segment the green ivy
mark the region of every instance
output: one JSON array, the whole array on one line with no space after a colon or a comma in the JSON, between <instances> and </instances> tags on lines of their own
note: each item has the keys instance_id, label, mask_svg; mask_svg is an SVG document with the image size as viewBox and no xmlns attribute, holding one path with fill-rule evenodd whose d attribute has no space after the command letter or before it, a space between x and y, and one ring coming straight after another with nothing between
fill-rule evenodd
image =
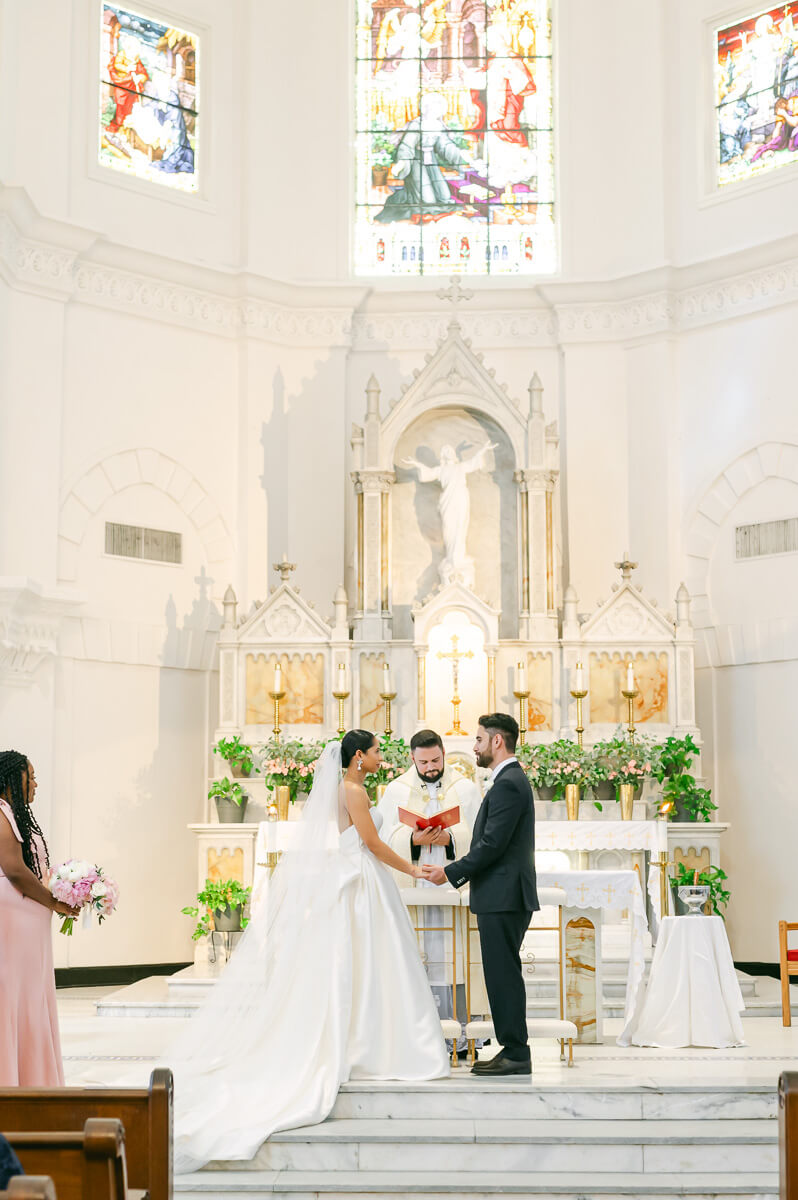
<instances>
[{"instance_id":1,"label":"green ivy","mask_svg":"<svg viewBox=\"0 0 798 1200\"><path fill-rule=\"evenodd\" d=\"M717 915L724 916L721 909L726 907L730 898L730 891L724 886L728 877L720 867L711 866L699 872L697 879L699 885L708 886L710 890L709 897L713 913ZM695 871L683 862L676 864L676 873L672 880L673 885L677 887L694 885Z\"/></svg>"}]
</instances>

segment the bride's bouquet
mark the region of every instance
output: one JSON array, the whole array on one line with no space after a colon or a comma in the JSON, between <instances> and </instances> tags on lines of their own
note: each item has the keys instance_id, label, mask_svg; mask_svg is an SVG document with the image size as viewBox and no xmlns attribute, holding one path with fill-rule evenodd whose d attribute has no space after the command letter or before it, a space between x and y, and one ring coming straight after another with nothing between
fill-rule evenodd
<instances>
[{"instance_id":1,"label":"bride's bouquet","mask_svg":"<svg viewBox=\"0 0 798 1200\"><path fill-rule=\"evenodd\" d=\"M57 900L82 910L84 925L90 924L92 912L97 913L99 924L115 910L119 897L118 884L104 873L103 869L81 860L72 859L58 866L50 873L49 886L51 893ZM63 934L72 935L75 917L66 917L59 930Z\"/></svg>"}]
</instances>

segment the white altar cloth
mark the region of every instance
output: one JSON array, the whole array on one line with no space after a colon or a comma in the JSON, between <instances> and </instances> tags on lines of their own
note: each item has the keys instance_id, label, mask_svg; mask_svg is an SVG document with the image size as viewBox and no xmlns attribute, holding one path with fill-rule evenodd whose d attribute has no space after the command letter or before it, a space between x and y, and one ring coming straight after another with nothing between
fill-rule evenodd
<instances>
[{"instance_id":1,"label":"white altar cloth","mask_svg":"<svg viewBox=\"0 0 798 1200\"><path fill-rule=\"evenodd\" d=\"M607 819L603 820L555 821L537 821L535 827L535 842L536 850L560 849L585 851L608 848L632 851L649 851L653 853L667 848L667 830L663 821L626 821Z\"/></svg>"},{"instance_id":2,"label":"white altar cloth","mask_svg":"<svg viewBox=\"0 0 798 1200\"><path fill-rule=\"evenodd\" d=\"M645 970L645 941L648 928L644 899L638 874L634 869L618 871L597 870L549 872L537 871L538 887L561 887L566 893L565 906L579 908L628 909L630 917L630 952L628 969L624 1018L627 1024L636 1004L637 995Z\"/></svg>"},{"instance_id":3,"label":"white altar cloth","mask_svg":"<svg viewBox=\"0 0 798 1200\"><path fill-rule=\"evenodd\" d=\"M634 1045L673 1048L691 1046L723 1048L745 1044L740 1014L744 1009L744 1003L735 971L723 920L718 916L669 916L663 920L652 963L648 985L641 991L639 1000L618 1041L618 1045Z\"/></svg>"}]
</instances>

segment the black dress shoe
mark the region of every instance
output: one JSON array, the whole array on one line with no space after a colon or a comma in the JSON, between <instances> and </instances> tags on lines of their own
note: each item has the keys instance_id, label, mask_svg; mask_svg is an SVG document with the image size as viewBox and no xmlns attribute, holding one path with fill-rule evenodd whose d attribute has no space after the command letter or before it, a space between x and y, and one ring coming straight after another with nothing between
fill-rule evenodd
<instances>
[{"instance_id":1,"label":"black dress shoe","mask_svg":"<svg viewBox=\"0 0 798 1200\"><path fill-rule=\"evenodd\" d=\"M532 1075L531 1060L520 1061L507 1058L504 1054L500 1054L491 1060L475 1064L471 1072L479 1076L491 1077L517 1075Z\"/></svg>"}]
</instances>

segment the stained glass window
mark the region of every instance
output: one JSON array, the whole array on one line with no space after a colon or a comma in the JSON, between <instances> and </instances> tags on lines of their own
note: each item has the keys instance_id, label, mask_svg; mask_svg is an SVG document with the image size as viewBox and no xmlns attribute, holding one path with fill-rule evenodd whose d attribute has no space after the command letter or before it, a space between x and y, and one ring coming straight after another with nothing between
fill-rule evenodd
<instances>
[{"instance_id":1,"label":"stained glass window","mask_svg":"<svg viewBox=\"0 0 798 1200\"><path fill-rule=\"evenodd\" d=\"M99 145L99 163L148 181L155 181L185 192L198 191L197 159L199 122L197 77L198 37L110 3L101 4Z\"/></svg>"},{"instance_id":2,"label":"stained glass window","mask_svg":"<svg viewBox=\"0 0 798 1200\"><path fill-rule=\"evenodd\" d=\"M796 5L788 3L766 10L761 10L748 18L716 30L716 98L718 157L718 182L722 185L749 178L795 161L798 156L798 35L793 16Z\"/></svg>"},{"instance_id":3,"label":"stained glass window","mask_svg":"<svg viewBox=\"0 0 798 1200\"><path fill-rule=\"evenodd\" d=\"M541 0L356 0L356 112L357 118L355 252L355 271L368 275L537 274L556 268L550 2Z\"/></svg>"}]
</instances>

